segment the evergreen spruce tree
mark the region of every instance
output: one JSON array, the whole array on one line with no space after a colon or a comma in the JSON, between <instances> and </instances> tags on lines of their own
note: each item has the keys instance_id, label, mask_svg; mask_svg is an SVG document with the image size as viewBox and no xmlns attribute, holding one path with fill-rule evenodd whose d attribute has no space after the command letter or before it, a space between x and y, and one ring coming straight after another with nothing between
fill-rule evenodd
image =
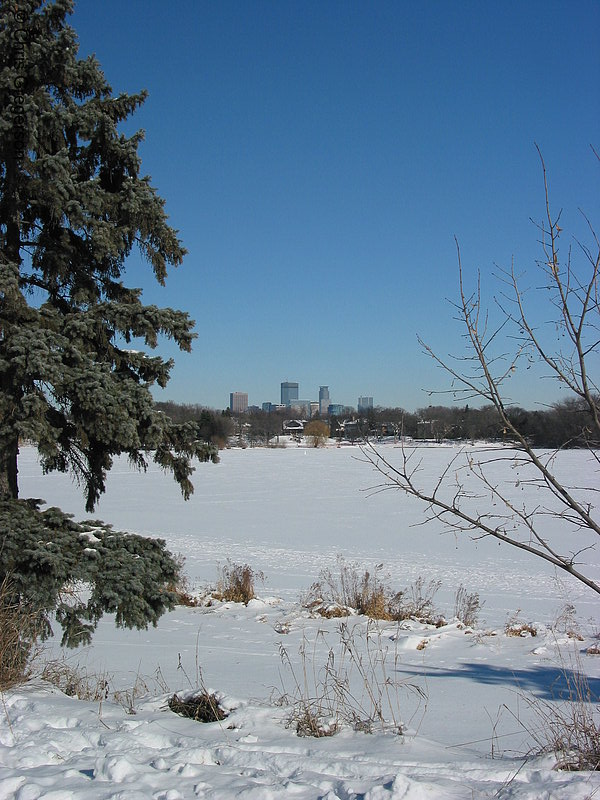
<instances>
[{"instance_id":1,"label":"evergreen spruce tree","mask_svg":"<svg viewBox=\"0 0 600 800\"><path fill-rule=\"evenodd\" d=\"M45 471L72 472L84 489L88 511L93 509L103 490L114 455L125 453L138 468L146 468L148 453L177 480L186 499L192 491L192 458L218 460L215 446L197 440L194 424L175 425L155 408L149 387L166 385L173 362L130 349L132 339L142 339L148 348L155 348L160 334L173 339L183 351L191 348L193 322L185 312L143 304L141 290L123 285L126 258L138 247L161 285L169 267L179 265L185 253L176 233L168 224L163 201L140 171L139 146L143 133L125 136L118 128L144 101L146 93L114 96L94 56L79 60L77 36L66 20L73 9L73 0L0 0L0 522L2 575L15 570L15 531L40 524L47 530L69 530L78 542L83 540L77 526L43 522L36 505L18 501L18 442L35 442ZM162 599L155 606L119 619L125 624L154 621ZM57 570L56 592L70 575ZM53 552L71 552L62 539Z\"/></svg>"}]
</instances>

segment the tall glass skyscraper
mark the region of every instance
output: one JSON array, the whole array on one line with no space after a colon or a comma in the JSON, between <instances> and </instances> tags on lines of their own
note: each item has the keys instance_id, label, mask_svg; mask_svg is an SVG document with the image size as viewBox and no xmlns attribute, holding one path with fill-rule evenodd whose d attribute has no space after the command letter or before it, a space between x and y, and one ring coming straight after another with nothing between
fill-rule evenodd
<instances>
[{"instance_id":1,"label":"tall glass skyscraper","mask_svg":"<svg viewBox=\"0 0 600 800\"><path fill-rule=\"evenodd\" d=\"M319 411L320 415L326 415L328 412L328 408L330 404L330 398L328 386L321 386L319 392Z\"/></svg>"},{"instance_id":2,"label":"tall glass skyscraper","mask_svg":"<svg viewBox=\"0 0 600 800\"><path fill-rule=\"evenodd\" d=\"M281 404L288 406L292 405L292 401L299 399L299 384L296 382L281 382Z\"/></svg>"}]
</instances>

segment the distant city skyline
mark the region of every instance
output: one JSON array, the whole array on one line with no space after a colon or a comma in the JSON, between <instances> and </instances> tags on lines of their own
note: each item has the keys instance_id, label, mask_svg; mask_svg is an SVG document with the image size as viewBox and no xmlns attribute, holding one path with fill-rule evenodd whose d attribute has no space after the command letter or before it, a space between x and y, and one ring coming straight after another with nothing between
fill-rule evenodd
<instances>
[{"instance_id":1,"label":"distant city skyline","mask_svg":"<svg viewBox=\"0 0 600 800\"><path fill-rule=\"evenodd\" d=\"M248 393L239 391L229 393L229 409L233 412L243 412L251 408L259 408L267 412L279 407L296 407L303 410L310 416L317 412L323 415L329 413L330 406L334 405L337 409L350 408L366 409L373 408L373 397L359 396L356 404L346 403L332 403L328 385L319 384L318 393L318 399L311 397L302 400L299 395L300 389L300 383L296 381L281 381L280 386L280 404L274 403L270 400L261 399L255 402L250 402Z\"/></svg>"}]
</instances>

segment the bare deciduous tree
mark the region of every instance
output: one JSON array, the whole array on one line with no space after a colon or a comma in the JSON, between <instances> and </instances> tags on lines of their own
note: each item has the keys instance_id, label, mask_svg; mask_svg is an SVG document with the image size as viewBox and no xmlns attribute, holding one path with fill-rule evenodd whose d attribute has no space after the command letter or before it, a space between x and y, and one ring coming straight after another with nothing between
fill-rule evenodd
<instances>
[{"instance_id":1,"label":"bare deciduous tree","mask_svg":"<svg viewBox=\"0 0 600 800\"><path fill-rule=\"evenodd\" d=\"M420 339L423 348L451 378L450 392L458 400L477 398L494 407L507 441L514 443L514 449L460 450L454 457L428 487L418 449L404 445L399 464L368 444L362 452L384 479L377 489L399 489L427 503L426 520L436 519L454 530L470 533L473 538L491 537L543 559L600 594L600 585L591 563L600 543L600 520L595 504L600 488L597 477L600 464L600 397L597 374L600 339L598 282L600 267L600 242L590 221L584 216L592 242L591 247L576 239L563 260L559 257L560 215L552 216L546 168L538 147L543 172L545 201L545 220L538 226L543 257L538 264L545 282L537 291L551 313L550 325L536 324L514 266L499 275L504 287L497 304L501 315L499 324L493 325L481 299L480 278L473 294L466 289L458 241L459 300L455 305L467 345L467 356L442 358ZM572 486L557 458L558 451L543 453L533 447L511 414L506 381L523 365L531 366L533 362L543 365L546 375L558 381L582 410L581 440L587 445L592 466L586 486ZM534 503L530 492L520 499L501 476L498 468L507 462L520 471L526 484L537 486ZM585 265L576 271L573 264L576 253ZM562 535L553 535L559 527Z\"/></svg>"}]
</instances>

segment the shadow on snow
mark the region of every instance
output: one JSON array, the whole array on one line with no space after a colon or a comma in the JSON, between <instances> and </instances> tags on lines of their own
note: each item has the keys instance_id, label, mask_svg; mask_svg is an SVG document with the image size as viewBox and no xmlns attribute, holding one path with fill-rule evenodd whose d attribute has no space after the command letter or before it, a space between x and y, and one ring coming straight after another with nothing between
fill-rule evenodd
<instances>
[{"instance_id":1,"label":"shadow on snow","mask_svg":"<svg viewBox=\"0 0 600 800\"><path fill-rule=\"evenodd\" d=\"M597 703L600 696L600 679L583 675L573 669L538 665L528 669L511 669L484 663L466 662L453 669L426 665L421 670L399 669L395 671L417 676L426 677L428 681L451 678L471 680L480 684L498 686L503 685L523 691L532 692L542 700L573 700L586 699L593 703ZM579 688L584 697L579 697Z\"/></svg>"}]
</instances>

